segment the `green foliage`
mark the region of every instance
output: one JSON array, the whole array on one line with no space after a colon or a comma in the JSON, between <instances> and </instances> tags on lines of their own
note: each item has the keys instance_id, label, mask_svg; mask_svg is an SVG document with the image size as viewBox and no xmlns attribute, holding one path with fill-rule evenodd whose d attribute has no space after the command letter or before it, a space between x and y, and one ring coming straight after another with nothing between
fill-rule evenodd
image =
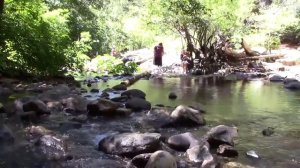
<instances>
[{"instance_id":1,"label":"green foliage","mask_svg":"<svg viewBox=\"0 0 300 168\"><path fill-rule=\"evenodd\" d=\"M138 65L135 63L130 61L125 63L119 58L114 57L109 55L106 55L102 56L98 56L90 61L87 65L86 63L86 69L93 71L95 71L101 74L109 73L116 74L132 74L137 71Z\"/></svg>"},{"instance_id":2,"label":"green foliage","mask_svg":"<svg viewBox=\"0 0 300 168\"><path fill-rule=\"evenodd\" d=\"M132 74L137 71L138 65L134 62L130 62L130 61L125 63L121 62L123 63L118 64L112 68L110 72L113 74L123 74L128 75Z\"/></svg>"},{"instance_id":3,"label":"green foliage","mask_svg":"<svg viewBox=\"0 0 300 168\"><path fill-rule=\"evenodd\" d=\"M271 52L271 50L278 49L280 45L281 44L280 39L277 34L276 36L274 35L272 35L268 37L265 41L264 47L269 51Z\"/></svg>"}]
</instances>

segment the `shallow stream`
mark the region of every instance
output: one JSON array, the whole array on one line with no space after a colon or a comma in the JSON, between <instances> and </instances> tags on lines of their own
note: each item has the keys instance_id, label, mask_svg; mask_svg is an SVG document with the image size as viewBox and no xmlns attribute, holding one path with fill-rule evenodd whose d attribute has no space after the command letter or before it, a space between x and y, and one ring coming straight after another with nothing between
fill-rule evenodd
<instances>
[{"instance_id":1,"label":"shallow stream","mask_svg":"<svg viewBox=\"0 0 300 168\"><path fill-rule=\"evenodd\" d=\"M186 105L201 106L206 112L205 117L207 121L207 126L189 129L163 129L159 131L166 135L173 135L183 133L189 131L200 137L211 127L223 124L229 126L233 125L238 127L239 135L237 139L235 147L239 153L239 157L232 160L245 164L260 168L267 168L300 167L300 92L287 90L283 88L282 83L270 83L266 81L252 81L248 82L242 81L235 82L225 81L216 77L182 77L178 78L155 78L148 80L140 80L133 85L128 89L136 88L146 92L146 99L151 102L152 106L160 104L167 106L175 107L182 104ZM51 116L39 124L68 138L70 149L73 159L66 164L54 161L46 161L40 158L30 150L28 145L21 130L23 126L15 124L13 117L5 122L10 126L17 136L15 144L9 147L3 147L0 152L0 168L37 167L49 168L56 167L77 167L73 165L81 165L85 167L105 167L105 163L114 160L124 165L128 160L121 158L107 155L97 151L97 145L100 139L109 134L120 132L142 132L151 131L151 128L144 127L142 122L145 115L138 113L132 114L130 117L106 119L108 118L95 118L91 119L79 129L75 129L68 127L59 126L58 122L67 121L67 115L63 113L51 114ZM120 83L120 80L110 80L106 83L100 82L89 87L83 86L89 90L92 88L98 88L102 90ZM268 137L262 135L262 130L268 127L275 127L275 133ZM255 159L246 156L246 152L253 149L261 158ZM167 95L171 92L175 92L178 97L176 100L170 100ZM183 153L179 153L177 157L184 158ZM99 158L103 159L101 163L97 162Z\"/></svg>"}]
</instances>

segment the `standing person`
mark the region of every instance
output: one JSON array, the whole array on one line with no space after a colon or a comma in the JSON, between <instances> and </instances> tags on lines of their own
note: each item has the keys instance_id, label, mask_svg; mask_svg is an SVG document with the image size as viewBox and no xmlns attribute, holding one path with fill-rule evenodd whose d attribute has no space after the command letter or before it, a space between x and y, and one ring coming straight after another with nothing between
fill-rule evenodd
<instances>
[{"instance_id":1,"label":"standing person","mask_svg":"<svg viewBox=\"0 0 300 168\"><path fill-rule=\"evenodd\" d=\"M159 43L158 45L154 47L154 65L158 66L162 66L162 57L164 53L164 48L162 43Z\"/></svg>"},{"instance_id":2,"label":"standing person","mask_svg":"<svg viewBox=\"0 0 300 168\"><path fill-rule=\"evenodd\" d=\"M180 56L180 57L182 64L183 74L187 74L188 70L188 66L189 62L188 63L189 57L189 52L184 50L183 50Z\"/></svg>"}]
</instances>

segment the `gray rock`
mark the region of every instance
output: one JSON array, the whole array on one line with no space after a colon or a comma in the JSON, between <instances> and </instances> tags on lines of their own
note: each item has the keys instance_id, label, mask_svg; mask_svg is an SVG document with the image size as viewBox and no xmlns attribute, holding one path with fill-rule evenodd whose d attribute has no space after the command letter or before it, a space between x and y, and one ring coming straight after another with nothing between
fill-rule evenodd
<instances>
[{"instance_id":1,"label":"gray rock","mask_svg":"<svg viewBox=\"0 0 300 168\"><path fill-rule=\"evenodd\" d=\"M218 149L217 150L217 154L222 156L229 157L236 157L238 156L238 152L231 146L227 145L220 145Z\"/></svg>"},{"instance_id":2,"label":"gray rock","mask_svg":"<svg viewBox=\"0 0 300 168\"><path fill-rule=\"evenodd\" d=\"M202 113L198 110L182 105L181 105L177 107L176 108L170 115L174 120L174 122L170 125L169 126L177 127L178 126L184 126L191 127L196 126L205 125L206 122Z\"/></svg>"},{"instance_id":3,"label":"gray rock","mask_svg":"<svg viewBox=\"0 0 300 168\"><path fill-rule=\"evenodd\" d=\"M146 95L144 92L138 89L131 89L129 90L128 90L122 93L121 96L128 96L126 97L131 98L135 97L138 98L145 99Z\"/></svg>"},{"instance_id":4,"label":"gray rock","mask_svg":"<svg viewBox=\"0 0 300 168\"><path fill-rule=\"evenodd\" d=\"M105 138L100 141L98 145L98 149L106 153L110 154L123 156L128 157L133 157L139 154L146 153L150 153L155 151L159 149L160 147L160 139L161 135L157 133L121 133L123 134L112 135Z\"/></svg>"},{"instance_id":5,"label":"gray rock","mask_svg":"<svg viewBox=\"0 0 300 168\"><path fill-rule=\"evenodd\" d=\"M199 141L194 137L194 135L189 132L185 133L172 136L169 138L168 138L167 142L170 147L176 150L182 151L186 151L187 149L192 147L196 145L198 145Z\"/></svg>"},{"instance_id":6,"label":"gray rock","mask_svg":"<svg viewBox=\"0 0 300 168\"><path fill-rule=\"evenodd\" d=\"M279 75L275 74L271 74L270 76L269 74L269 80L273 82L280 82L284 80L285 78Z\"/></svg>"},{"instance_id":7,"label":"gray rock","mask_svg":"<svg viewBox=\"0 0 300 168\"><path fill-rule=\"evenodd\" d=\"M300 82L298 81L292 81L290 82L289 82L285 84L284 85L285 88L293 90L300 90Z\"/></svg>"},{"instance_id":8,"label":"gray rock","mask_svg":"<svg viewBox=\"0 0 300 168\"><path fill-rule=\"evenodd\" d=\"M169 152L160 150L155 152L154 152L151 156L145 167L146 168L177 168L177 165L176 160Z\"/></svg>"},{"instance_id":9,"label":"gray rock","mask_svg":"<svg viewBox=\"0 0 300 168\"><path fill-rule=\"evenodd\" d=\"M125 104L125 107L128 108L133 109L131 110L138 112L136 111L150 110L151 108L151 103L141 98L133 97L134 98L130 98Z\"/></svg>"},{"instance_id":10,"label":"gray rock","mask_svg":"<svg viewBox=\"0 0 300 168\"><path fill-rule=\"evenodd\" d=\"M206 165L211 164L214 162L214 159L209 150L209 144L206 142L202 142L204 143L195 146L187 150L187 155L190 161L198 163L201 163L201 167L205 167Z\"/></svg>"},{"instance_id":11,"label":"gray rock","mask_svg":"<svg viewBox=\"0 0 300 168\"><path fill-rule=\"evenodd\" d=\"M61 100L61 104L63 105L64 111L68 113L75 114L86 113L87 111L87 105L88 103L86 99L81 96L77 95L71 95L73 96L68 96L68 97Z\"/></svg>"},{"instance_id":12,"label":"gray rock","mask_svg":"<svg viewBox=\"0 0 300 168\"><path fill-rule=\"evenodd\" d=\"M88 114L92 116L112 116L116 115L116 111L119 107L119 104L109 100L100 98L101 99L90 102L87 106Z\"/></svg>"},{"instance_id":13,"label":"gray rock","mask_svg":"<svg viewBox=\"0 0 300 168\"><path fill-rule=\"evenodd\" d=\"M49 160L65 160L69 158L70 157L67 153L67 144L65 141L65 140L58 136L50 135L43 135L35 144L38 150Z\"/></svg>"},{"instance_id":14,"label":"gray rock","mask_svg":"<svg viewBox=\"0 0 300 168\"><path fill-rule=\"evenodd\" d=\"M39 100L30 100L30 101L24 104L23 105L23 110L24 112L31 111L35 111L38 116L45 114L50 114L50 111L47 106L43 101Z\"/></svg>"},{"instance_id":15,"label":"gray rock","mask_svg":"<svg viewBox=\"0 0 300 168\"><path fill-rule=\"evenodd\" d=\"M211 129L210 130L206 135L209 143L213 148L217 148L219 145L226 144L233 146L234 146L234 138L238 136L237 128L235 127L231 127L223 125L219 125Z\"/></svg>"}]
</instances>

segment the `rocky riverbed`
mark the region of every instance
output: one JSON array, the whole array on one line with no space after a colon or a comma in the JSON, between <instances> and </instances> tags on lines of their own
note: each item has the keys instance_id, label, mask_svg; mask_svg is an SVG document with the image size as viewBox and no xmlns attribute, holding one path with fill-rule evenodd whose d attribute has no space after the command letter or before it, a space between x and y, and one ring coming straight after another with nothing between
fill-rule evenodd
<instances>
[{"instance_id":1,"label":"rocky riverbed","mask_svg":"<svg viewBox=\"0 0 300 168\"><path fill-rule=\"evenodd\" d=\"M127 88L126 86L120 87L118 81L129 78L102 76L79 83L71 79L65 79L49 81L33 81L27 82L11 79L1 78L0 94L1 98L1 117L0 144L3 149L0 153L1 158L0 163L1 167L112 167L145 167L149 168L164 167L251 167L235 162L236 158L246 154L238 151L235 147L238 136L238 127L221 123L212 125L206 118L206 113L211 113L198 105L179 104L175 106L160 104L154 104L147 100L147 95L143 90ZM177 99L177 92L169 92L169 95L160 95L171 99ZM106 85L106 89L93 87L99 83ZM116 81L116 84L108 85L109 81ZM152 77L157 79L156 74ZM145 81L150 80L146 77ZM250 157L254 156L251 152Z\"/></svg>"}]
</instances>

